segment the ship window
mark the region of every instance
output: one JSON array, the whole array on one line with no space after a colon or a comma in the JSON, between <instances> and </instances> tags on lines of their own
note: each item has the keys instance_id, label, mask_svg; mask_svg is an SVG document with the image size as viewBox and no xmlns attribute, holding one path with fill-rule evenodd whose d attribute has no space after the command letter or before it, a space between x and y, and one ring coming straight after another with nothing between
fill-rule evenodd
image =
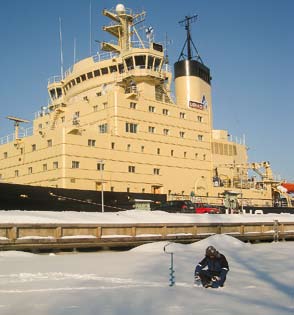
<instances>
[{"instance_id":1,"label":"ship window","mask_svg":"<svg viewBox=\"0 0 294 315\"><path fill-rule=\"evenodd\" d=\"M57 93L57 97L61 97L62 95L62 89L60 88L58 88L56 89Z\"/></svg>"},{"instance_id":2,"label":"ship window","mask_svg":"<svg viewBox=\"0 0 294 315\"><path fill-rule=\"evenodd\" d=\"M50 95L53 100L56 98L56 93L55 89L51 89L53 90L50 90Z\"/></svg>"},{"instance_id":3,"label":"ship window","mask_svg":"<svg viewBox=\"0 0 294 315\"><path fill-rule=\"evenodd\" d=\"M96 144L96 140L92 139L88 139L88 146L93 147L95 147Z\"/></svg>"},{"instance_id":4,"label":"ship window","mask_svg":"<svg viewBox=\"0 0 294 315\"><path fill-rule=\"evenodd\" d=\"M160 70L160 69L159 66L160 68L161 59L157 58L155 58L155 62L154 67L155 70Z\"/></svg>"},{"instance_id":5,"label":"ship window","mask_svg":"<svg viewBox=\"0 0 294 315\"><path fill-rule=\"evenodd\" d=\"M122 64L120 64L118 65L119 73L123 73L124 71L124 65Z\"/></svg>"},{"instance_id":6,"label":"ship window","mask_svg":"<svg viewBox=\"0 0 294 315\"><path fill-rule=\"evenodd\" d=\"M104 75L108 74L108 69L109 68L105 67L101 69L101 74Z\"/></svg>"},{"instance_id":7,"label":"ship window","mask_svg":"<svg viewBox=\"0 0 294 315\"><path fill-rule=\"evenodd\" d=\"M128 172L133 173L135 173L135 166L128 166Z\"/></svg>"},{"instance_id":8,"label":"ship window","mask_svg":"<svg viewBox=\"0 0 294 315\"><path fill-rule=\"evenodd\" d=\"M76 84L75 80L73 80L75 79L71 80L72 85L75 86Z\"/></svg>"},{"instance_id":9,"label":"ship window","mask_svg":"<svg viewBox=\"0 0 294 315\"><path fill-rule=\"evenodd\" d=\"M83 81L87 80L86 79L86 75L85 74L81 75L82 82Z\"/></svg>"},{"instance_id":10,"label":"ship window","mask_svg":"<svg viewBox=\"0 0 294 315\"><path fill-rule=\"evenodd\" d=\"M97 69L98 70L94 70L94 75L95 77L100 76L100 71Z\"/></svg>"},{"instance_id":11,"label":"ship window","mask_svg":"<svg viewBox=\"0 0 294 315\"><path fill-rule=\"evenodd\" d=\"M169 135L169 129L163 129L163 134L165 135Z\"/></svg>"},{"instance_id":12,"label":"ship window","mask_svg":"<svg viewBox=\"0 0 294 315\"><path fill-rule=\"evenodd\" d=\"M153 68L154 58L153 56L148 56L148 64L147 65L148 69L152 69Z\"/></svg>"},{"instance_id":13,"label":"ship window","mask_svg":"<svg viewBox=\"0 0 294 315\"><path fill-rule=\"evenodd\" d=\"M153 169L153 174L155 175L159 175L160 173L160 169L156 168Z\"/></svg>"},{"instance_id":14,"label":"ship window","mask_svg":"<svg viewBox=\"0 0 294 315\"><path fill-rule=\"evenodd\" d=\"M153 106L149 106L149 112L155 112L155 107Z\"/></svg>"},{"instance_id":15,"label":"ship window","mask_svg":"<svg viewBox=\"0 0 294 315\"><path fill-rule=\"evenodd\" d=\"M137 129L138 125L133 123L126 123L126 132L135 133L137 133Z\"/></svg>"},{"instance_id":16,"label":"ship window","mask_svg":"<svg viewBox=\"0 0 294 315\"><path fill-rule=\"evenodd\" d=\"M93 74L94 73L90 72L88 73L87 74L87 78L89 79L93 78Z\"/></svg>"},{"instance_id":17,"label":"ship window","mask_svg":"<svg viewBox=\"0 0 294 315\"><path fill-rule=\"evenodd\" d=\"M99 133L107 133L108 129L108 124L106 123L104 124L102 124L98 126L99 130Z\"/></svg>"},{"instance_id":18,"label":"ship window","mask_svg":"<svg viewBox=\"0 0 294 315\"><path fill-rule=\"evenodd\" d=\"M135 63L136 67L143 68L145 68L146 60L146 56L144 55L137 55L139 56L135 56Z\"/></svg>"},{"instance_id":19,"label":"ship window","mask_svg":"<svg viewBox=\"0 0 294 315\"><path fill-rule=\"evenodd\" d=\"M128 70L130 70L134 68L133 60L132 57L127 58L125 59L126 65Z\"/></svg>"},{"instance_id":20,"label":"ship window","mask_svg":"<svg viewBox=\"0 0 294 315\"><path fill-rule=\"evenodd\" d=\"M151 126L148 127L148 132L150 133L154 133L155 131L155 127Z\"/></svg>"},{"instance_id":21,"label":"ship window","mask_svg":"<svg viewBox=\"0 0 294 315\"><path fill-rule=\"evenodd\" d=\"M102 162L98 163L97 164L97 170L102 171L104 171L104 163L100 163Z\"/></svg>"},{"instance_id":22,"label":"ship window","mask_svg":"<svg viewBox=\"0 0 294 315\"><path fill-rule=\"evenodd\" d=\"M111 66L109 67L111 74L113 72L117 72L117 66Z\"/></svg>"},{"instance_id":23,"label":"ship window","mask_svg":"<svg viewBox=\"0 0 294 315\"><path fill-rule=\"evenodd\" d=\"M81 81L80 77L77 77L76 79L77 83L80 83Z\"/></svg>"},{"instance_id":24,"label":"ship window","mask_svg":"<svg viewBox=\"0 0 294 315\"><path fill-rule=\"evenodd\" d=\"M72 168L76 169L80 167L80 162L78 161L72 161Z\"/></svg>"}]
</instances>

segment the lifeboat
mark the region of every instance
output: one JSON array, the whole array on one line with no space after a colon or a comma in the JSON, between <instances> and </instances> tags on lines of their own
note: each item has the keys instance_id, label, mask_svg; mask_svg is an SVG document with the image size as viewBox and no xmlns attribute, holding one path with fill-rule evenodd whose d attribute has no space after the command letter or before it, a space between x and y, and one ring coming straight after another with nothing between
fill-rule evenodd
<instances>
[{"instance_id":1,"label":"lifeboat","mask_svg":"<svg viewBox=\"0 0 294 315\"><path fill-rule=\"evenodd\" d=\"M287 188L287 193L294 193L294 183L282 183L281 186L285 188L286 190Z\"/></svg>"}]
</instances>

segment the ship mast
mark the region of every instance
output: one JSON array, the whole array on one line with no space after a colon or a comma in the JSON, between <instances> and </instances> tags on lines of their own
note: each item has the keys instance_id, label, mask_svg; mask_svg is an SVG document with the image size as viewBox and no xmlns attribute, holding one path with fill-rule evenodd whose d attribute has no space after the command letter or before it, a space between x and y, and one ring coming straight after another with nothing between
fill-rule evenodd
<instances>
[{"instance_id":1,"label":"ship mast","mask_svg":"<svg viewBox=\"0 0 294 315\"><path fill-rule=\"evenodd\" d=\"M142 41L134 27L135 25L145 20L146 12L144 11L138 14L133 14L125 9L124 5L118 4L114 12L107 10L103 10L103 15L113 20L115 22L108 26L104 26L103 30L108 32L117 38L117 44L106 42L102 42L101 49L105 51L109 51L119 53L129 50L132 46L131 37L134 32L138 37L142 45Z\"/></svg>"},{"instance_id":2,"label":"ship mast","mask_svg":"<svg viewBox=\"0 0 294 315\"><path fill-rule=\"evenodd\" d=\"M179 21L179 23L181 26L185 26L186 34L186 40L183 47L180 55L178 59L178 61L188 59L186 60L191 60L195 57L192 54L192 49L191 45L193 46L196 53L195 58L196 60L201 62L203 65L203 62L195 45L194 44L193 40L192 40L190 28L190 24L195 22L197 19L198 15L193 15L195 16L185 16L185 19L181 21ZM186 46L187 44L187 55L184 54L184 50Z\"/></svg>"}]
</instances>

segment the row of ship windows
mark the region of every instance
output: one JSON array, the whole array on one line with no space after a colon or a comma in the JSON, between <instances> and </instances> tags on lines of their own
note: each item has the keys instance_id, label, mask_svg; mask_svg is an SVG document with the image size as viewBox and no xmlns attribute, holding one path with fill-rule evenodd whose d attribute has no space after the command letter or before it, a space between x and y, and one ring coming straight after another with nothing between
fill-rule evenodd
<instances>
[{"instance_id":1,"label":"row of ship windows","mask_svg":"<svg viewBox=\"0 0 294 315\"><path fill-rule=\"evenodd\" d=\"M72 165L71 168L74 169L79 169L80 167L80 162L78 161L72 161ZM129 165L127 169L129 173L136 173L136 167L133 165ZM100 171L104 171L105 169L105 164L103 163L97 163L97 170ZM153 175L160 175L160 169L158 168L153 168ZM57 161L54 161L52 167L53 165L53 169L58 169L59 167L59 165ZM33 167L28 167L27 172L28 175L33 174ZM42 170L44 171L48 171L48 166L47 164L43 164L42 166ZM18 177L21 175L19 170L15 170L14 172L14 176L17 177ZM3 175L1 173L0 175L0 179L3 179Z\"/></svg>"},{"instance_id":2,"label":"row of ship windows","mask_svg":"<svg viewBox=\"0 0 294 315\"><path fill-rule=\"evenodd\" d=\"M123 71L123 65L119 63L118 68L116 65L108 67L100 68L102 69L97 69L92 72L88 72L87 74L83 74L73 79L68 83L64 86L65 91L69 90L70 88L80 83L93 78L95 77L99 77L101 75L105 75L119 71L119 73L122 73ZM54 97L54 95L50 95L52 96L53 99ZM52 93L54 93L53 91L52 89Z\"/></svg>"},{"instance_id":3,"label":"row of ship windows","mask_svg":"<svg viewBox=\"0 0 294 315\"><path fill-rule=\"evenodd\" d=\"M137 109L137 103L133 102L130 102L130 108L133 109ZM169 110L164 108L163 110L162 108L162 114L165 115L170 115L170 111ZM184 119L186 119L186 113L184 112L180 112L179 114L179 118ZM148 109L149 112L156 112L156 110L155 106L149 106ZM199 122L203 122L203 116L198 115L197 117L197 121Z\"/></svg>"},{"instance_id":4,"label":"row of ship windows","mask_svg":"<svg viewBox=\"0 0 294 315\"><path fill-rule=\"evenodd\" d=\"M125 61L126 65L122 64L114 65L107 67L100 68L77 77L65 85L65 91L66 91L77 84L95 77L99 77L101 75L106 75L112 73L119 72L120 74L125 72L125 66L129 71L137 67L141 69L143 68L159 70L160 69L161 59L149 55L147 59L145 55L137 55L137 56L126 58ZM55 91L56 90L52 90L51 98L56 98ZM57 96L58 98L61 94ZM61 93L61 89L60 92Z\"/></svg>"},{"instance_id":5,"label":"row of ship windows","mask_svg":"<svg viewBox=\"0 0 294 315\"><path fill-rule=\"evenodd\" d=\"M72 123L75 125L79 124L80 112L78 111L76 112L75 112L72 119ZM180 112L179 114L179 118L182 119L186 119L186 113L184 112ZM170 111L167 109L162 109L162 114L165 115L170 115ZM133 102L130 103L130 108L133 109L137 109L137 104ZM149 112L156 112L156 110L154 106L149 106ZM197 122L203 122L203 116L198 115L197 118ZM98 105L94 105L96 106L93 106L93 111L96 112L98 111ZM39 130L43 128L43 124L41 122L38 126ZM66 122L65 121L65 117L63 116L60 118L62 123ZM103 103L103 108L104 110L107 106L107 103ZM46 127L47 126L49 125L49 121L45 122Z\"/></svg>"},{"instance_id":6,"label":"row of ship windows","mask_svg":"<svg viewBox=\"0 0 294 315\"><path fill-rule=\"evenodd\" d=\"M94 139L88 139L88 146L91 147L95 147L96 145L96 140ZM145 145L140 147L140 152L143 153L147 152L146 151ZM127 144L126 150L128 151L132 151L132 147L131 144ZM111 148L112 150L116 149L116 145L115 142L112 142L111 144ZM175 156L175 150L171 149L173 150L170 150L170 156L173 157ZM32 147L32 151L36 151L38 149L37 148L36 144L33 144ZM187 151L184 151L183 153L183 157L187 159L188 155ZM47 140L48 147L51 147L52 145L52 140ZM156 149L156 154L159 155L161 154L161 149L159 148ZM8 157L8 153L6 152L4 152L4 158L7 159ZM20 148L20 154L24 154L24 148ZM194 158L197 159L199 158L199 154L197 153L195 153ZM203 160L206 160L206 154L203 154L202 157Z\"/></svg>"},{"instance_id":7,"label":"row of ship windows","mask_svg":"<svg viewBox=\"0 0 294 315\"><path fill-rule=\"evenodd\" d=\"M129 133L137 133L138 131L138 124L132 123L126 123L125 127L125 131ZM156 132L156 127L152 126L148 126L148 132L153 134L154 133ZM197 136L197 140L199 141L203 141L204 140L204 136L202 134L198 134ZM179 131L179 136L180 138L184 138L186 137L186 133L183 131ZM170 129L164 128L163 130L163 134L166 135L170 135Z\"/></svg>"}]
</instances>

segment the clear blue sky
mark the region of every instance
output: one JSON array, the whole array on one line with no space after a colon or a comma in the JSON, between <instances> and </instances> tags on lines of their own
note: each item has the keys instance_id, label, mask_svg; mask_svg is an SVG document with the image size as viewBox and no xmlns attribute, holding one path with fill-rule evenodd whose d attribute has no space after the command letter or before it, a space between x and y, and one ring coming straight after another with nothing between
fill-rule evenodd
<instances>
[{"instance_id":1,"label":"clear blue sky","mask_svg":"<svg viewBox=\"0 0 294 315\"><path fill-rule=\"evenodd\" d=\"M144 26L154 26L156 41L164 41L166 33L173 42L168 48L171 66L177 60L185 40L184 28L177 23L187 15L198 14L198 21L192 25L192 37L204 62L211 70L213 95L214 129L228 129L229 133L240 138L245 134L248 147L249 161L270 161L275 174L290 180L294 180L294 155L293 132L294 108L293 96L294 86L294 0L197 0L142 1L128 0L120 2L129 8L148 11ZM34 112L47 103L47 78L60 74L59 26L59 16L62 20L64 61L65 70L73 63L74 37L77 43L76 58L81 59L89 56L89 14L90 0L2 0L0 14L0 36L1 40L0 59L1 74L0 79L1 98L0 123L0 137L13 132L12 124L4 118L9 114L32 120ZM94 40L110 40L108 34L102 32L101 26L107 24L109 20L101 15L102 8L113 8L120 1L100 0L91 0L92 14L92 53L94 54L98 47Z\"/></svg>"}]
</instances>

